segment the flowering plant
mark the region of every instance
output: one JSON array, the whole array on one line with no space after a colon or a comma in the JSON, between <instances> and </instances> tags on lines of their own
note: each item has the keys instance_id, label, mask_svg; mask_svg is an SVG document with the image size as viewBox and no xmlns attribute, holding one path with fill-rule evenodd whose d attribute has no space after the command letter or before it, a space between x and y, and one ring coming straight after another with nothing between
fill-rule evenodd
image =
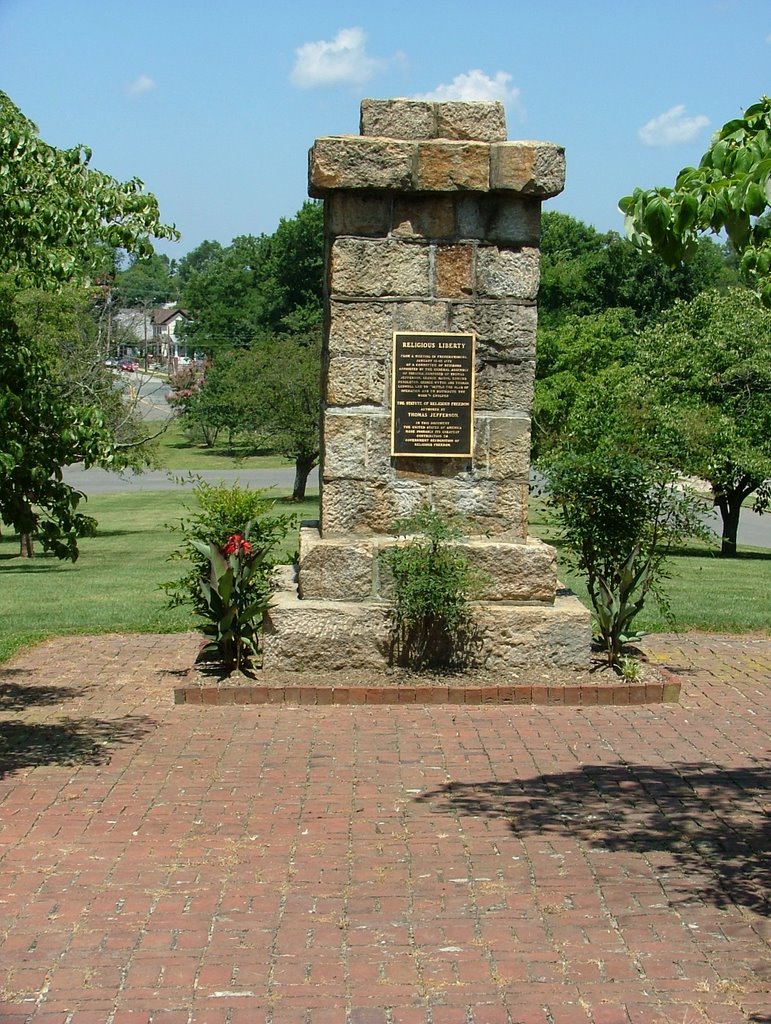
<instances>
[{"instance_id":1,"label":"flowering plant","mask_svg":"<svg viewBox=\"0 0 771 1024\"><path fill-rule=\"evenodd\" d=\"M210 620L201 628L204 634L212 638L203 649L216 652L220 655L226 674L239 669L257 652L257 637L264 612L268 605L270 590L268 579L258 572L258 556L249 540L250 523L244 533L237 532L230 535L223 546L192 540L193 545L209 560L209 574L200 578L202 603L198 613Z\"/></svg>"},{"instance_id":2,"label":"flowering plant","mask_svg":"<svg viewBox=\"0 0 771 1024\"><path fill-rule=\"evenodd\" d=\"M223 549L223 554L227 557L234 554L240 557L244 557L248 558L251 554L251 544L245 539L241 533L235 533L229 537Z\"/></svg>"}]
</instances>

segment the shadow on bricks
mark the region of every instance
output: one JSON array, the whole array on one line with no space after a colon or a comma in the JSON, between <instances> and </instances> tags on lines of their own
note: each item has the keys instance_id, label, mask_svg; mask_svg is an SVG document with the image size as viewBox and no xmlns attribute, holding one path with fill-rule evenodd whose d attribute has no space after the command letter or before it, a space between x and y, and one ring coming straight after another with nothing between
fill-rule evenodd
<instances>
[{"instance_id":1,"label":"shadow on bricks","mask_svg":"<svg viewBox=\"0 0 771 1024\"><path fill-rule=\"evenodd\" d=\"M430 803L439 811L506 820L515 836L564 834L605 852L629 852L664 855L695 881L692 895L721 908L732 902L768 917L771 910L771 857L771 819L763 812L771 787L771 765L726 770L710 763L683 763L667 767L627 764L582 767L573 771L501 782L453 782L417 798L417 802Z\"/></svg>"},{"instance_id":2,"label":"shadow on bricks","mask_svg":"<svg viewBox=\"0 0 771 1024\"><path fill-rule=\"evenodd\" d=\"M78 718L67 717L54 723L37 723L25 721L0 721L0 779L13 772L41 766L60 766L101 765L109 762L113 748L117 746L138 741L156 726L155 719L141 715L128 715L118 719Z\"/></svg>"}]
</instances>

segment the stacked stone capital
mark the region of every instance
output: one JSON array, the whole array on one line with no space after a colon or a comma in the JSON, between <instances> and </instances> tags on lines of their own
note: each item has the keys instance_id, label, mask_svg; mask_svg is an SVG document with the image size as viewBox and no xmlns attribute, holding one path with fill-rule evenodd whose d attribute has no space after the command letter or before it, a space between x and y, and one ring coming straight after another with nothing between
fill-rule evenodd
<instances>
[{"instance_id":1,"label":"stacked stone capital","mask_svg":"<svg viewBox=\"0 0 771 1024\"><path fill-rule=\"evenodd\" d=\"M511 614L529 622L541 607L547 624L539 632L538 651L560 622L554 550L527 537L527 524L531 409L534 385L541 202L564 188L564 149L550 142L507 141L504 109L501 103L363 99L359 135L318 138L309 153L309 193L325 204L325 332L322 374L322 434L320 522L302 531L297 587L281 595L269 615L265 644L265 664L295 665L304 619L322 649L336 630L357 636L355 659L383 662L383 629L389 594L382 568L382 548L395 542L393 525L427 504L468 524L463 547L489 580L483 607L494 610L485 621L497 623ZM474 336L475 346L473 381L473 446L470 457L392 455L393 338L397 332ZM571 643L554 643L551 658L557 665L578 662L588 657L588 617L570 606ZM488 629L487 656L512 664L522 662L524 627L512 625L501 642L497 629ZM370 631L371 645L361 640Z\"/></svg>"}]
</instances>

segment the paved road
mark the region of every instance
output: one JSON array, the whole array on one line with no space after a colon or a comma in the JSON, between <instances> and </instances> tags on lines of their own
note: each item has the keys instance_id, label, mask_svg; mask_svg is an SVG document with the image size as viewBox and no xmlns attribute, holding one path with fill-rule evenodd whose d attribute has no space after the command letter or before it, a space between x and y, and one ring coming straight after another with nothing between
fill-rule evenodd
<instances>
[{"instance_id":1,"label":"paved road","mask_svg":"<svg viewBox=\"0 0 771 1024\"><path fill-rule=\"evenodd\" d=\"M293 468L226 470L199 470L194 473L153 470L140 473L129 471L119 474L96 468L85 470L81 464L65 468L64 479L87 495L141 491L154 491L175 489L181 487L192 487L198 477L212 483L239 481L242 485L258 488L274 487L291 490L295 473ZM309 489L318 488L318 471L314 470L307 481Z\"/></svg>"},{"instance_id":2,"label":"paved road","mask_svg":"<svg viewBox=\"0 0 771 1024\"><path fill-rule=\"evenodd\" d=\"M65 480L89 495L134 491L168 490L183 486L192 486L195 479L188 474L172 474L164 470L156 470L138 474L131 472L117 474L98 469L84 470L82 466L70 466L65 471ZM196 474L211 483L239 481L243 485L258 488L274 487L291 491L294 479L294 469L280 469L252 470L200 470ZM740 521L738 545L771 548L771 513L761 518L746 508ZM308 481L309 490L318 488L318 470L313 470ZM719 518L710 518L710 524L719 536Z\"/></svg>"},{"instance_id":3,"label":"paved road","mask_svg":"<svg viewBox=\"0 0 771 1024\"><path fill-rule=\"evenodd\" d=\"M115 386L130 393L131 398L136 400L138 413L142 419L156 421L169 419L171 410L165 396L171 391L166 378L149 374L142 371L129 373L116 371L114 378Z\"/></svg>"}]
</instances>

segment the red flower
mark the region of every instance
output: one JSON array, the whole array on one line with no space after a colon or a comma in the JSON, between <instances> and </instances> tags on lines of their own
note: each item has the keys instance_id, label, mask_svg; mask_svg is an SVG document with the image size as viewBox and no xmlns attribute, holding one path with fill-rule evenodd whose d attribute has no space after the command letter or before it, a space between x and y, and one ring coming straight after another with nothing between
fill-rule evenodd
<instances>
[{"instance_id":1,"label":"red flower","mask_svg":"<svg viewBox=\"0 0 771 1024\"><path fill-rule=\"evenodd\" d=\"M223 550L224 555L228 557L234 554L238 557L248 557L251 553L251 544L243 538L242 533L236 533L229 536L226 544Z\"/></svg>"}]
</instances>

